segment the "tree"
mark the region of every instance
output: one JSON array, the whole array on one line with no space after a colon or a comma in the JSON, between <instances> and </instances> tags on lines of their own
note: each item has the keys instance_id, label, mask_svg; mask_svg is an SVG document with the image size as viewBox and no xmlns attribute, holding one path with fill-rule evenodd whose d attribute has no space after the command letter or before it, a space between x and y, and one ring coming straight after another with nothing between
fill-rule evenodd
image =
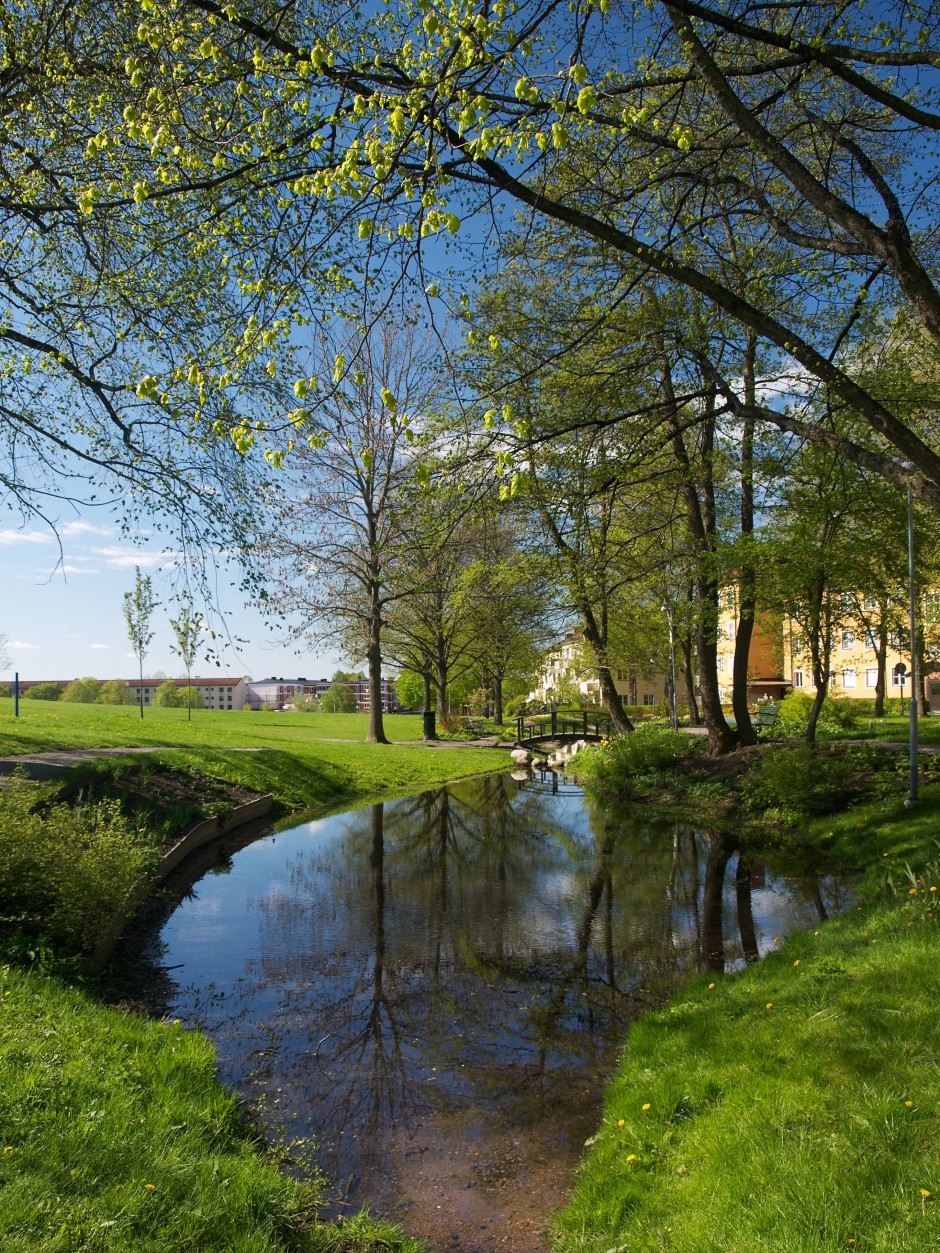
<instances>
[{"instance_id":1,"label":"tree","mask_svg":"<svg viewBox=\"0 0 940 1253\"><path fill-rule=\"evenodd\" d=\"M129 703L130 693L124 680L114 679L103 682L97 697L97 703L109 705L123 705Z\"/></svg>"},{"instance_id":2,"label":"tree","mask_svg":"<svg viewBox=\"0 0 940 1253\"><path fill-rule=\"evenodd\" d=\"M153 594L151 576L141 576L140 568L135 566L135 583L134 590L123 595L123 611L128 635L139 665L139 706L141 720L144 715L143 688L143 664L153 633L150 629L150 622L157 603Z\"/></svg>"},{"instance_id":3,"label":"tree","mask_svg":"<svg viewBox=\"0 0 940 1253\"><path fill-rule=\"evenodd\" d=\"M202 709L205 705L204 697L201 692L189 684L181 689L173 679L167 679L158 686L154 698L154 705L166 708L185 708L189 711L193 708Z\"/></svg>"},{"instance_id":4,"label":"tree","mask_svg":"<svg viewBox=\"0 0 940 1253\"><path fill-rule=\"evenodd\" d=\"M320 707L324 712L335 713L352 713L357 711L357 704L355 694L348 684L334 681L321 698Z\"/></svg>"},{"instance_id":5,"label":"tree","mask_svg":"<svg viewBox=\"0 0 940 1253\"><path fill-rule=\"evenodd\" d=\"M279 486L277 499L271 499L272 523L266 549L274 584L267 603L289 619L292 639L335 642L338 634L351 656L366 658L370 696L368 742L386 743L382 711L383 628L392 604L410 591L418 571L408 544L413 522L404 496L420 469L416 448L430 415L438 408L440 380L433 343L410 322L397 327L388 319L365 336L342 324L312 346L312 375L297 386L311 409L311 428L307 439L297 447L290 471Z\"/></svg>"},{"instance_id":6,"label":"tree","mask_svg":"<svg viewBox=\"0 0 940 1253\"><path fill-rule=\"evenodd\" d=\"M40 683L30 687L24 693L24 697L35 700L54 701L60 700L63 690L57 683Z\"/></svg>"},{"instance_id":7,"label":"tree","mask_svg":"<svg viewBox=\"0 0 940 1253\"><path fill-rule=\"evenodd\" d=\"M61 699L66 702L89 704L97 702L102 688L102 682L93 677L86 677L71 682L62 693Z\"/></svg>"},{"instance_id":8,"label":"tree","mask_svg":"<svg viewBox=\"0 0 940 1253\"><path fill-rule=\"evenodd\" d=\"M6 635L0 634L0 670L6 670L11 664L11 660L7 650L8 638Z\"/></svg>"},{"instance_id":9,"label":"tree","mask_svg":"<svg viewBox=\"0 0 940 1253\"><path fill-rule=\"evenodd\" d=\"M196 656L202 629L202 622L193 612L192 602L187 598L183 602L178 618L169 620L176 640L176 647L171 649L183 660L186 671L188 697L186 704L189 721L193 706L191 676L191 669Z\"/></svg>"}]
</instances>

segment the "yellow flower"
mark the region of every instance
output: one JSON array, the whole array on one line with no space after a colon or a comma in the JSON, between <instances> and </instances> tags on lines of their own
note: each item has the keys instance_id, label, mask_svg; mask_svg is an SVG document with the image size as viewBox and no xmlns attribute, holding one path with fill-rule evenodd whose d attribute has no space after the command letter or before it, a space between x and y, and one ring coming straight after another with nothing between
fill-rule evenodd
<instances>
[{"instance_id":1,"label":"yellow flower","mask_svg":"<svg viewBox=\"0 0 940 1253\"><path fill-rule=\"evenodd\" d=\"M938 888L935 886L931 886L930 889L931 892L937 892Z\"/></svg>"},{"instance_id":2,"label":"yellow flower","mask_svg":"<svg viewBox=\"0 0 940 1253\"><path fill-rule=\"evenodd\" d=\"M625 1119L621 1119L617 1122L618 1127L624 1127L625 1123Z\"/></svg>"},{"instance_id":3,"label":"yellow flower","mask_svg":"<svg viewBox=\"0 0 940 1253\"><path fill-rule=\"evenodd\" d=\"M794 964L793 962L794 967L799 967L800 965L800 961L795 959Z\"/></svg>"},{"instance_id":4,"label":"yellow flower","mask_svg":"<svg viewBox=\"0 0 940 1253\"><path fill-rule=\"evenodd\" d=\"M13 1146L5 1146L3 1150L4 1155L13 1151Z\"/></svg>"},{"instance_id":5,"label":"yellow flower","mask_svg":"<svg viewBox=\"0 0 940 1253\"><path fill-rule=\"evenodd\" d=\"M144 1189L148 1191L155 1191L156 1189L155 1185L149 1183L144 1185Z\"/></svg>"},{"instance_id":6,"label":"yellow flower","mask_svg":"<svg viewBox=\"0 0 940 1253\"><path fill-rule=\"evenodd\" d=\"M915 886L915 888L911 888L909 891L909 895L915 895L919 892L918 891Z\"/></svg>"},{"instance_id":7,"label":"yellow flower","mask_svg":"<svg viewBox=\"0 0 940 1253\"><path fill-rule=\"evenodd\" d=\"M767 1009L772 1009L773 1007L773 1002L769 1002L765 1005Z\"/></svg>"},{"instance_id":8,"label":"yellow flower","mask_svg":"<svg viewBox=\"0 0 940 1253\"><path fill-rule=\"evenodd\" d=\"M635 1154L629 1154L626 1159L627 1163L632 1161L637 1160L637 1158Z\"/></svg>"},{"instance_id":9,"label":"yellow flower","mask_svg":"<svg viewBox=\"0 0 940 1253\"><path fill-rule=\"evenodd\" d=\"M906 1100L905 1104L907 1108L913 1108L914 1104L915 1103L911 1100Z\"/></svg>"},{"instance_id":10,"label":"yellow flower","mask_svg":"<svg viewBox=\"0 0 940 1253\"><path fill-rule=\"evenodd\" d=\"M715 988L716 984L714 982L710 982L712 983L709 983L708 987L710 990Z\"/></svg>"},{"instance_id":11,"label":"yellow flower","mask_svg":"<svg viewBox=\"0 0 940 1253\"><path fill-rule=\"evenodd\" d=\"M646 1103L642 1105L642 1109L643 1111L647 1111L651 1109L651 1105L650 1103Z\"/></svg>"},{"instance_id":12,"label":"yellow flower","mask_svg":"<svg viewBox=\"0 0 940 1253\"><path fill-rule=\"evenodd\" d=\"M921 1193L922 1197L927 1198L933 1194L928 1190L921 1188Z\"/></svg>"}]
</instances>

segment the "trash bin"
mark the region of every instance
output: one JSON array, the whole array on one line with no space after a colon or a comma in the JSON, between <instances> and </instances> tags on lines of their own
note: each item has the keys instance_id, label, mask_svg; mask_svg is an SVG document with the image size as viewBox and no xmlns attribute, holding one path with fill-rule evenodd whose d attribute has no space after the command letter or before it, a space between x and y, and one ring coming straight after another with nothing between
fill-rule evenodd
<instances>
[{"instance_id":1,"label":"trash bin","mask_svg":"<svg viewBox=\"0 0 940 1253\"><path fill-rule=\"evenodd\" d=\"M436 740L436 728L435 723L436 715L434 709L422 711L423 729L423 738L426 740Z\"/></svg>"}]
</instances>

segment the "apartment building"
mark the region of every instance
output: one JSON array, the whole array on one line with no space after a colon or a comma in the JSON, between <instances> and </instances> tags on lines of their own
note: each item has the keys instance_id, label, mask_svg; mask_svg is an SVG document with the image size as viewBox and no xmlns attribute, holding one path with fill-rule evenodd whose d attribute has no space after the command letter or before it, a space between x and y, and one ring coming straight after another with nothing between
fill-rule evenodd
<instances>
[{"instance_id":1,"label":"apartment building","mask_svg":"<svg viewBox=\"0 0 940 1253\"><path fill-rule=\"evenodd\" d=\"M528 699L548 703L566 702L573 697L582 699L589 704L601 704L599 679L585 669L583 635L576 630L568 633L545 654L543 665ZM650 706L665 703L667 699L667 677L650 664L649 668L617 669L613 673L615 687L625 704L633 706Z\"/></svg>"},{"instance_id":2,"label":"apartment building","mask_svg":"<svg viewBox=\"0 0 940 1253\"><path fill-rule=\"evenodd\" d=\"M748 701L778 700L790 690L791 682L783 663L783 642L779 625L768 614L758 611L752 633L748 655ZM720 696L723 704L731 704L737 627L740 615L739 590L735 583L720 589L717 629L717 667Z\"/></svg>"},{"instance_id":3,"label":"apartment building","mask_svg":"<svg viewBox=\"0 0 940 1253\"><path fill-rule=\"evenodd\" d=\"M289 708L299 699L306 697L322 700L335 681L328 679L310 679L303 677L292 679L270 677L259 681L252 681L247 684L247 701L253 709L260 709L266 705L279 709ZM341 684L352 692L357 712L369 712L371 705L368 679L347 680ZM401 708L393 680L382 679L382 712L395 712Z\"/></svg>"},{"instance_id":4,"label":"apartment building","mask_svg":"<svg viewBox=\"0 0 940 1253\"><path fill-rule=\"evenodd\" d=\"M180 678L172 680L177 688L185 688L190 685L201 694L205 708L217 710L238 710L244 708L247 701L247 687L243 676L210 679L194 677L190 680ZM163 679L126 680L128 691L128 703L142 703L145 707L153 704L158 689L167 680Z\"/></svg>"}]
</instances>

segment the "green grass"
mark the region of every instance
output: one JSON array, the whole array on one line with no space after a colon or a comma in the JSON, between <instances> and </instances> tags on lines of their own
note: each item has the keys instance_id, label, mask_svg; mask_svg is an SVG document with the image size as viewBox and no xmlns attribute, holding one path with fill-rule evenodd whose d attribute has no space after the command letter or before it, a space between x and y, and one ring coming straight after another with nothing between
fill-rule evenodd
<instances>
[{"instance_id":1,"label":"green grass","mask_svg":"<svg viewBox=\"0 0 940 1253\"><path fill-rule=\"evenodd\" d=\"M555 1253L610 1250L627 1253L672 1249L690 1253L813 1253L839 1249L890 1251L934 1250L940 1247L940 994L940 868L935 841L940 825L940 788L930 787L918 809L908 814L899 800L873 802L813 823L808 838L861 869L863 896L875 896L891 866L898 888L894 899L863 907L789 939L780 950L740 975L699 977L665 1009L642 1019L631 1029L619 1070L608 1091L602 1123L584 1162L570 1204L556 1219ZM923 876L914 895L902 869L906 863Z\"/></svg>"},{"instance_id":2,"label":"green grass","mask_svg":"<svg viewBox=\"0 0 940 1253\"><path fill-rule=\"evenodd\" d=\"M438 786L447 781L506 767L509 759L497 750L466 748L449 749L408 742L420 738L420 717L393 714L388 720L388 734L405 742L386 746L363 744L367 715L294 714L196 711L190 724L183 709L147 709L143 720L134 708L21 701L19 719L13 716L11 699L0 700L0 756L74 748L152 746L162 750L153 758L197 774L230 780L261 792L272 792L283 809L329 805L355 799ZM326 735L350 738L333 743Z\"/></svg>"},{"instance_id":3,"label":"green grass","mask_svg":"<svg viewBox=\"0 0 940 1253\"><path fill-rule=\"evenodd\" d=\"M79 990L62 987L52 980L6 968L0 970L0 1224L3 1253L268 1253L381 1250L416 1253L420 1246L385 1227L359 1220L347 1231L315 1223L318 1186L294 1181L248 1137L236 1099L216 1082L212 1046L198 1034L101 1007Z\"/></svg>"}]
</instances>

